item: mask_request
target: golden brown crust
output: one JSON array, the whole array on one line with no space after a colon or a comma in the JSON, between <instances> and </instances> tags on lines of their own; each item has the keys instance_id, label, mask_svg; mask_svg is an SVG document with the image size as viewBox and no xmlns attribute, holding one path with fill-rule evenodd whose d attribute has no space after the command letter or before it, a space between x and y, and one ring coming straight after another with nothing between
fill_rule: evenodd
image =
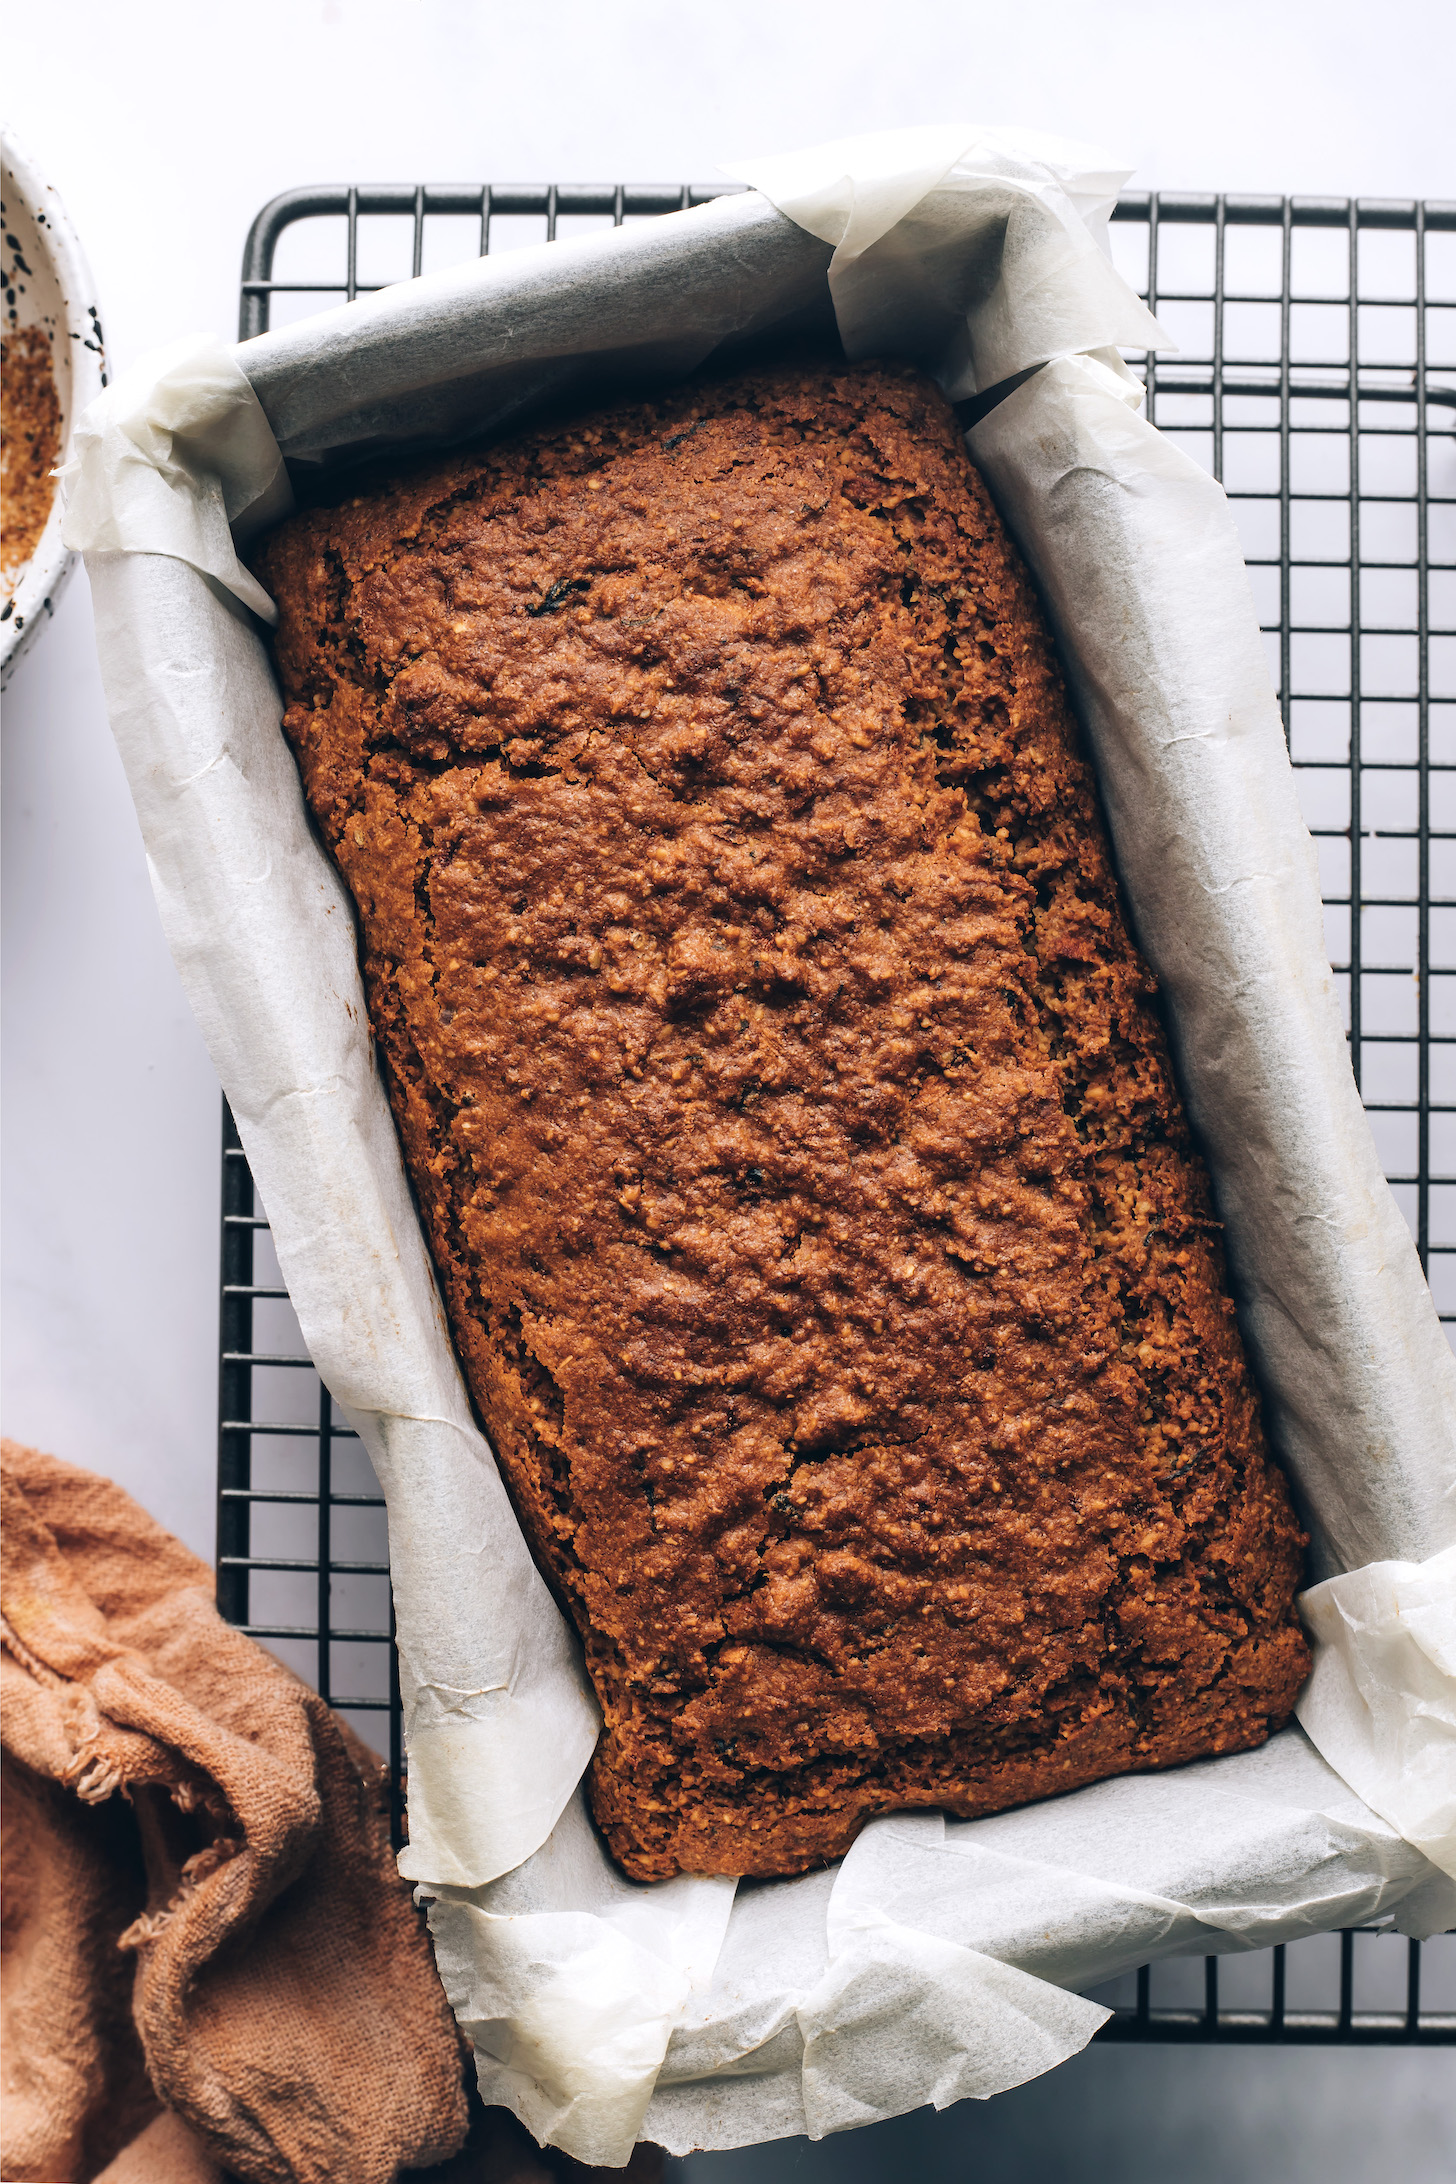
<instances>
[{"instance_id":1,"label":"golden brown crust","mask_svg":"<svg viewBox=\"0 0 1456 2184\"><path fill-rule=\"evenodd\" d=\"M595 1814L628 1873L793 1873L843 1850L867 1816L904 1805L980 1814L1112 1774L1255 1744L1287 1717L1308 1661L1291 1605L1302 1545L1281 1477L1266 1457L1201 1166L1183 1124L1147 975L1126 933L1095 796L1034 595L937 391L901 368L798 365L679 392L398 475L344 507L299 515L268 543L262 573L281 605L278 658L308 798L360 909L369 1006L464 1367L533 1548L578 1623L606 1721L591 1775Z\"/></svg>"}]
</instances>

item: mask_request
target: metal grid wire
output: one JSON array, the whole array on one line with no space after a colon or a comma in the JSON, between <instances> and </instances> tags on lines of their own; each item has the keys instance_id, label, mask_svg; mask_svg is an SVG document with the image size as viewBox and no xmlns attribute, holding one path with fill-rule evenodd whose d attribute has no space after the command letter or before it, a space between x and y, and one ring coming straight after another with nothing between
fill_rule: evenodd
<instances>
[{"instance_id":1,"label":"metal grid wire","mask_svg":"<svg viewBox=\"0 0 1456 2184\"><path fill-rule=\"evenodd\" d=\"M1456 1327L1456 204L1166 195L1124 197L1114 211L1113 256L1181 347L1176 357L1128 359L1147 380L1150 418L1225 484L1240 528L1305 812L1318 848L1331 962L1343 997L1354 1065L1393 1189L1412 1228L1444 1321ZM382 1498L358 1439L341 1421L304 1351L232 1118L224 1111L217 1593L222 1612L291 1662L389 1758L396 1841L404 1828L401 1730ZM721 186L388 186L295 190L263 208L245 246L240 323L243 338L440 265L708 202ZM1353 1930L1244 1956L1177 1959L1143 1968L1097 1993L1114 2011L1102 2039L1456 2043L1456 1935L1424 1944Z\"/></svg>"}]
</instances>

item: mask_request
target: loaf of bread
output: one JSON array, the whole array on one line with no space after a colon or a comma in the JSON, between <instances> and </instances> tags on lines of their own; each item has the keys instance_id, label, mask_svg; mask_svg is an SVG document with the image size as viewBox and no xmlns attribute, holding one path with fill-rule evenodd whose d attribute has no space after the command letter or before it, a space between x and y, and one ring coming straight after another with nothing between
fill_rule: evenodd
<instances>
[{"instance_id":1,"label":"loaf of bread","mask_svg":"<svg viewBox=\"0 0 1456 2184\"><path fill-rule=\"evenodd\" d=\"M1292 1604L1303 1546L1240 1347L1207 1180L1182 1116L1150 978L1128 935L1096 796L1034 592L938 391L908 369L801 359L369 478L294 517L266 543L260 572L280 605L277 659L306 796L358 907L367 1002L463 1369L534 1553L578 1627L606 1722L590 1778L595 1816L627 1873L794 1874L843 1851L868 1816L916 1805L976 1816L1115 1774L1255 1745L1288 1717L1308 1660Z\"/></svg>"}]
</instances>

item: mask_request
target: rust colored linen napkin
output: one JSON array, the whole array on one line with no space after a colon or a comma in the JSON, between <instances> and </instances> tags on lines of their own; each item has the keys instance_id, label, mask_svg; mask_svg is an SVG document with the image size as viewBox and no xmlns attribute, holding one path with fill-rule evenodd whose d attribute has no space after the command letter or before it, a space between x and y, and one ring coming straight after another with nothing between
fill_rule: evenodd
<instances>
[{"instance_id":1,"label":"rust colored linen napkin","mask_svg":"<svg viewBox=\"0 0 1456 2184\"><path fill-rule=\"evenodd\" d=\"M109 1481L7 1442L0 1457L3 1527L0 1653L5 1808L0 2175L63 2184L209 2184L228 2171L254 2184L380 2184L458 2153L468 2125L460 2044L419 1916L393 1867L379 1765L312 1691L215 1612L212 1573Z\"/></svg>"}]
</instances>

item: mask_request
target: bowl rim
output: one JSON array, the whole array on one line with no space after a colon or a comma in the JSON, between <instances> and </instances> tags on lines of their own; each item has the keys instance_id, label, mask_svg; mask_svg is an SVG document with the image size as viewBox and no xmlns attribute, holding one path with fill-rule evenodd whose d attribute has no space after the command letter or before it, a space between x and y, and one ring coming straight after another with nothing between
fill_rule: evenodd
<instances>
[{"instance_id":1,"label":"bowl rim","mask_svg":"<svg viewBox=\"0 0 1456 2184\"><path fill-rule=\"evenodd\" d=\"M61 297L60 328L70 340L71 366L69 391L63 393L61 460L67 457L76 419L107 383L102 323L87 259L59 195L22 142L8 125L0 125L0 152L6 172L7 192L13 178ZM51 619L55 602L75 560L61 539L61 494L55 493L45 527L0 624L0 687L6 682L17 660Z\"/></svg>"}]
</instances>

